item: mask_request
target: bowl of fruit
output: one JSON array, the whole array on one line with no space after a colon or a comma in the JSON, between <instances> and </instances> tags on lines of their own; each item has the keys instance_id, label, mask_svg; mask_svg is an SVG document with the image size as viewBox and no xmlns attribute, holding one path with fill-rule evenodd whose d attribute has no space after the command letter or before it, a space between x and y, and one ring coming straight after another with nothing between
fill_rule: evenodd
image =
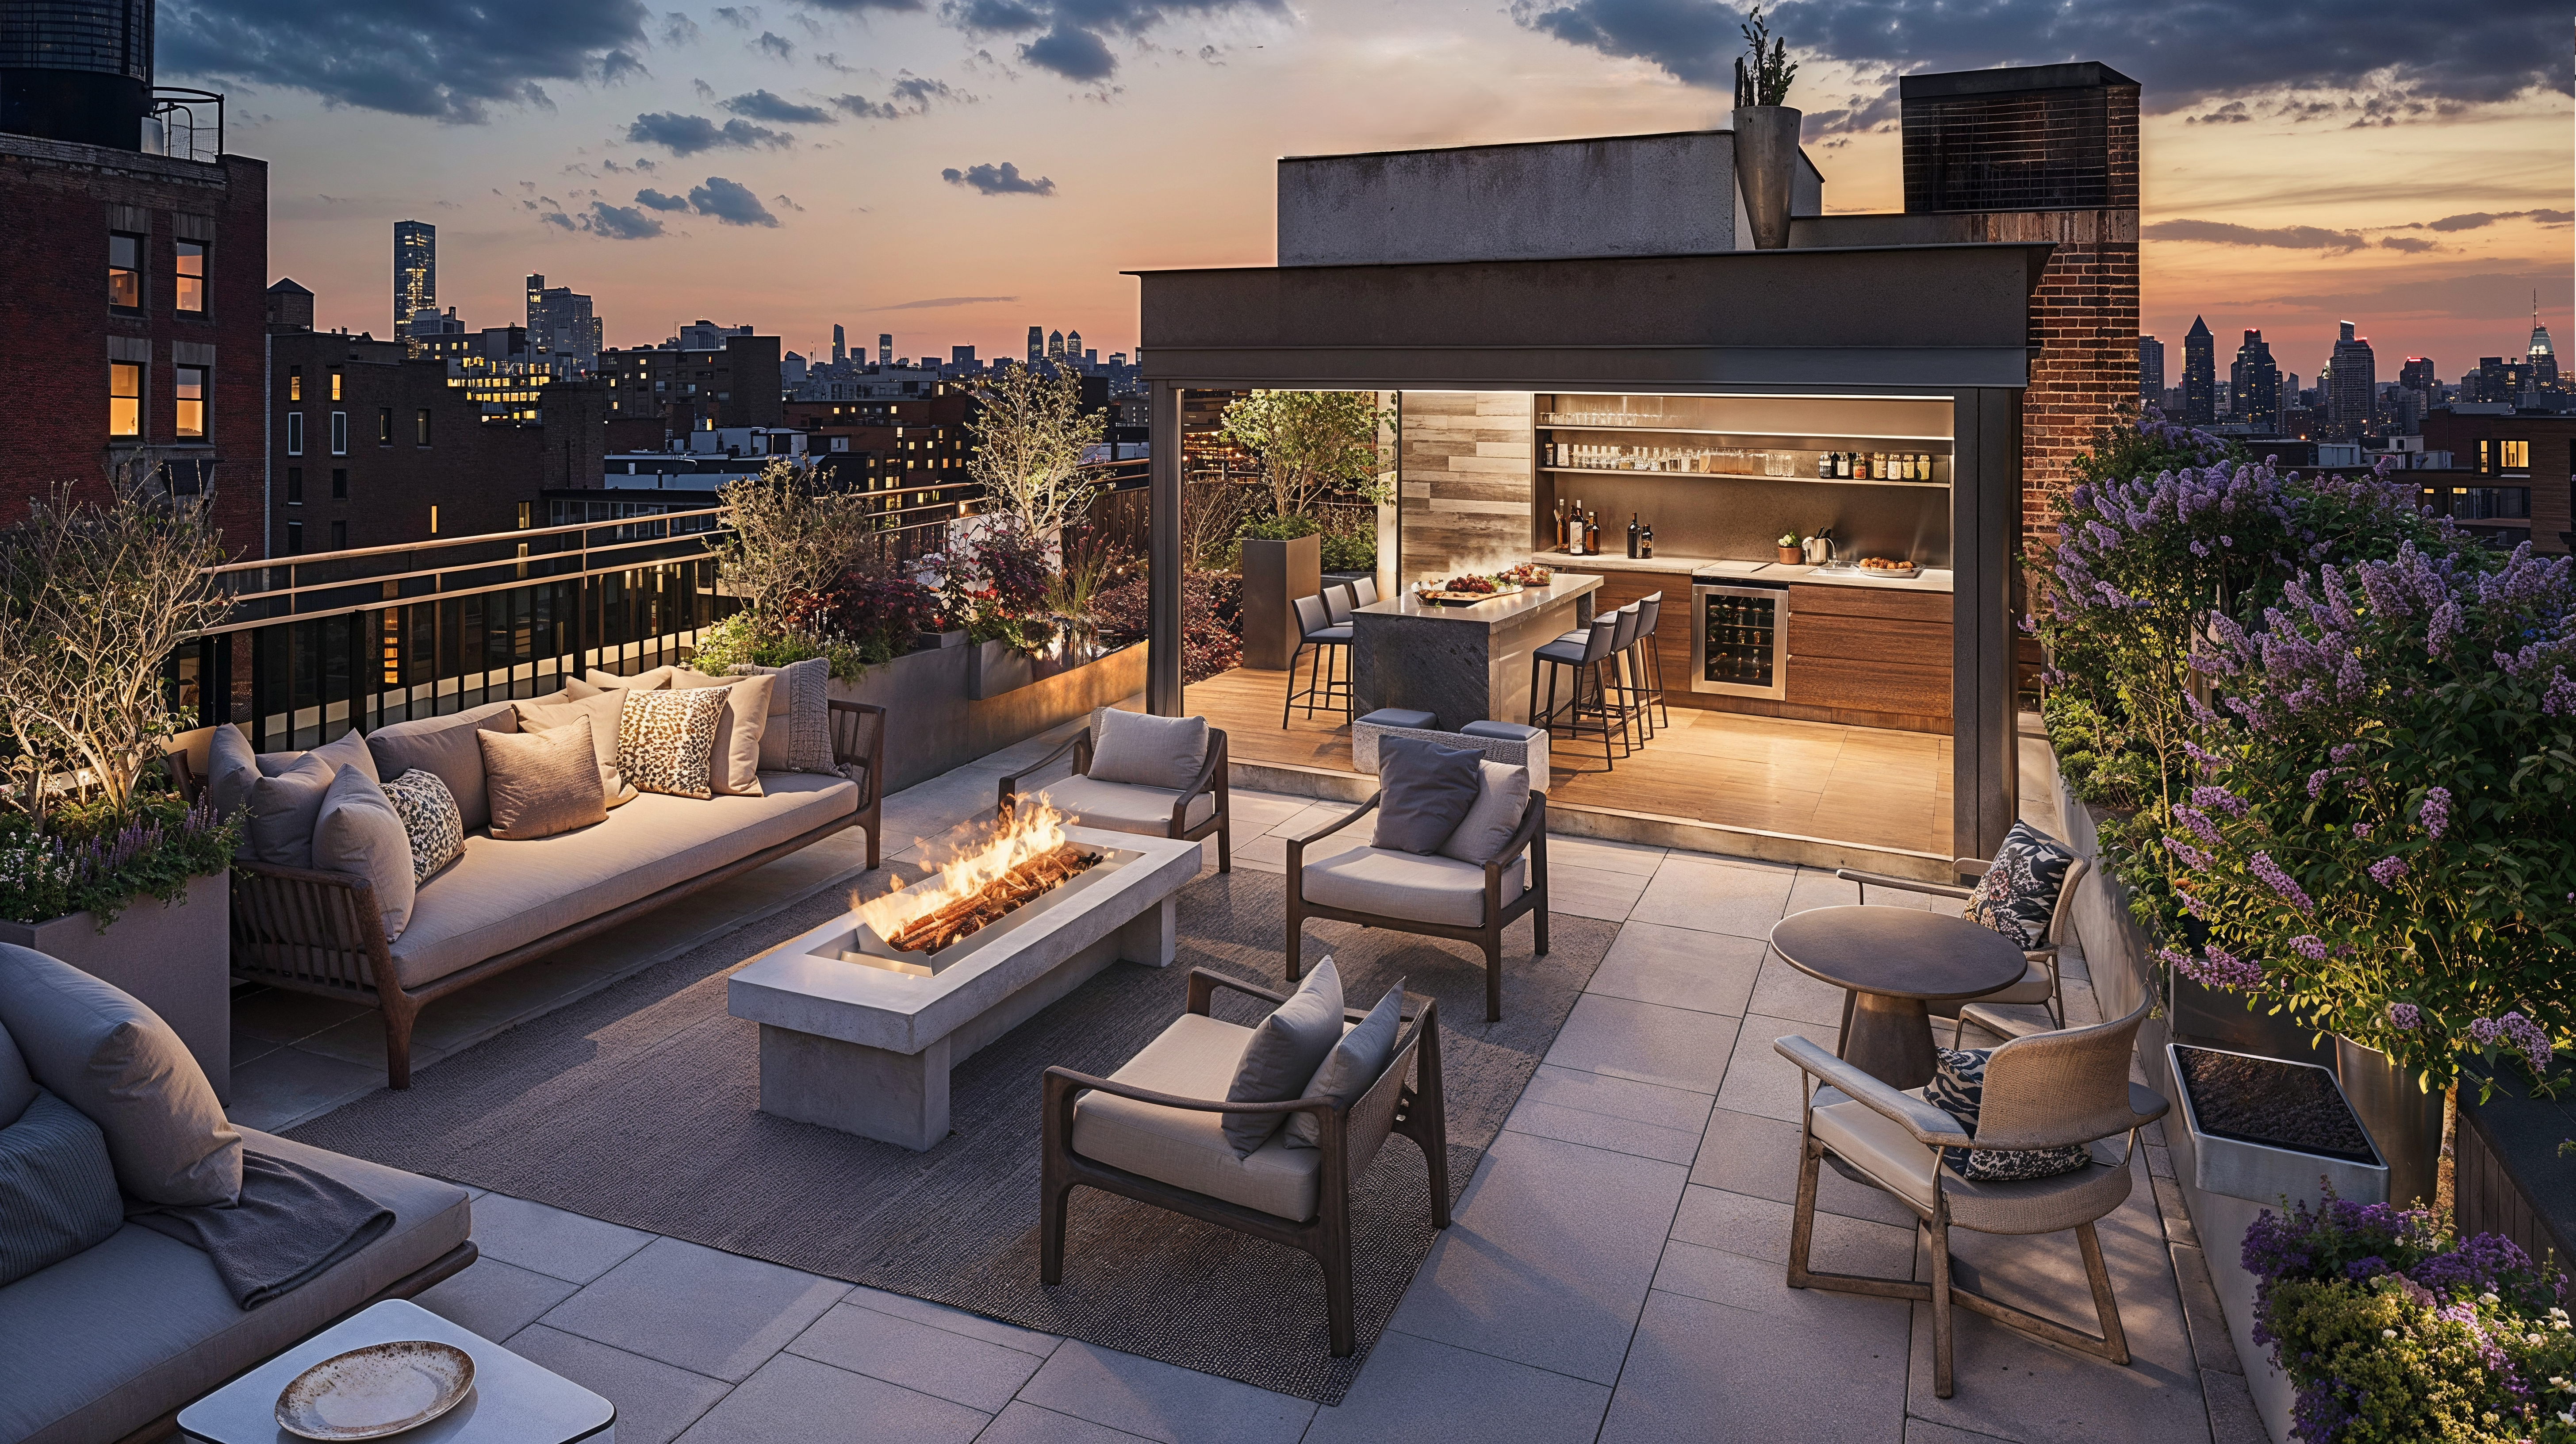
<instances>
[{"instance_id":1,"label":"bowl of fruit","mask_svg":"<svg viewBox=\"0 0 2576 1444\"><path fill-rule=\"evenodd\" d=\"M1546 566L1535 563L1522 563L1499 574L1498 580L1523 587L1544 587L1552 584L1552 571Z\"/></svg>"}]
</instances>

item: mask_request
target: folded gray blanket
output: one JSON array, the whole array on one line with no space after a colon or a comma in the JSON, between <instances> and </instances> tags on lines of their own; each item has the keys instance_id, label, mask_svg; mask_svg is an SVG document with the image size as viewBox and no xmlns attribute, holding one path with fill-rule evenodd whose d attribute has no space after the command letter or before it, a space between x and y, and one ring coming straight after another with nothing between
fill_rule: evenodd
<instances>
[{"instance_id":1,"label":"folded gray blanket","mask_svg":"<svg viewBox=\"0 0 2576 1444\"><path fill-rule=\"evenodd\" d=\"M298 1288L383 1235L395 1221L394 1213L374 1199L312 1169L278 1157L245 1150L242 1190L231 1206L153 1206L129 1214L130 1221L205 1251L238 1306L247 1310Z\"/></svg>"}]
</instances>

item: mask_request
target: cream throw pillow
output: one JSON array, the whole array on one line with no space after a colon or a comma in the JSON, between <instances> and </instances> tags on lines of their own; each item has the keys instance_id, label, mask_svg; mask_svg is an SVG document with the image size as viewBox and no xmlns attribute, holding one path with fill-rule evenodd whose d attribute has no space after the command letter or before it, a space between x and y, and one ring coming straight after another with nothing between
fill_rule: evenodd
<instances>
[{"instance_id":1,"label":"cream throw pillow","mask_svg":"<svg viewBox=\"0 0 2576 1444\"><path fill-rule=\"evenodd\" d=\"M678 668L669 684L674 691L713 690L724 692L728 702L718 726L710 785L716 795L764 796L759 778L762 737L768 722L774 676L719 677Z\"/></svg>"},{"instance_id":2,"label":"cream throw pillow","mask_svg":"<svg viewBox=\"0 0 2576 1444\"><path fill-rule=\"evenodd\" d=\"M830 662L824 658L811 658L779 669L739 663L733 670L736 675L769 675L772 679L771 713L760 742L760 771L796 771L839 776L833 748L829 704Z\"/></svg>"},{"instance_id":3,"label":"cream throw pillow","mask_svg":"<svg viewBox=\"0 0 2576 1444\"><path fill-rule=\"evenodd\" d=\"M605 820L604 790L586 715L570 724L542 732L478 733L485 760L494 839L532 841Z\"/></svg>"},{"instance_id":4,"label":"cream throw pillow","mask_svg":"<svg viewBox=\"0 0 2576 1444\"><path fill-rule=\"evenodd\" d=\"M566 679L566 689L576 701L583 696L582 686L603 689L617 689L640 691L663 689L671 686L673 675L681 669L666 664L632 676L622 676L594 668L588 669L580 679Z\"/></svg>"},{"instance_id":5,"label":"cream throw pillow","mask_svg":"<svg viewBox=\"0 0 2576 1444\"><path fill-rule=\"evenodd\" d=\"M642 792L703 799L712 796L711 775L717 729L727 709L728 695L719 689L699 689L682 692L659 690L628 693L621 711L617 766L625 781Z\"/></svg>"},{"instance_id":6,"label":"cream throw pillow","mask_svg":"<svg viewBox=\"0 0 2576 1444\"><path fill-rule=\"evenodd\" d=\"M625 690L591 690L591 696L551 705L524 700L514 705L523 731L543 731L587 720L601 777L606 808L614 809L638 795L635 789L625 783L617 768L617 744Z\"/></svg>"}]
</instances>

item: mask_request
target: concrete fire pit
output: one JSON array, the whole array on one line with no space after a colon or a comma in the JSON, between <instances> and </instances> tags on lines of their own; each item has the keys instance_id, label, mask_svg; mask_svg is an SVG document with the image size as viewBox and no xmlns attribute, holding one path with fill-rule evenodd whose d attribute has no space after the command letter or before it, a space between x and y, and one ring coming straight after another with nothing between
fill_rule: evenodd
<instances>
[{"instance_id":1,"label":"concrete fire pit","mask_svg":"<svg viewBox=\"0 0 2576 1444\"><path fill-rule=\"evenodd\" d=\"M1067 827L1066 841L1102 855L1101 862L1014 912L936 953L904 959L862 932L856 911L789 941L740 969L728 980L728 1012L759 1023L760 1107L764 1112L925 1151L948 1133L950 1069L1118 959L1161 968L1175 956L1175 893L1200 872L1200 843Z\"/></svg>"}]
</instances>

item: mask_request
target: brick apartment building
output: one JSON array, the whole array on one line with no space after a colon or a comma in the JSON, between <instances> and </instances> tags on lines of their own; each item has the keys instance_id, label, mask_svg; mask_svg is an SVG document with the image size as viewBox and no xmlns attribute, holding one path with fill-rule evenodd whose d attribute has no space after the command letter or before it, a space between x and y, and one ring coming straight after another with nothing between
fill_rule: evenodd
<instances>
[{"instance_id":1,"label":"brick apartment building","mask_svg":"<svg viewBox=\"0 0 2576 1444\"><path fill-rule=\"evenodd\" d=\"M104 498L110 469L141 450L162 461L164 477L183 491L209 486L226 545L239 556L262 553L264 343L268 186L265 161L221 153L218 128L189 132L191 156L140 150L142 115L123 112L104 127L75 128L71 110L12 106L0 137L0 230L7 236L7 258L0 265L0 369L12 398L11 444L0 456L0 526L23 520L28 502L68 480L79 497ZM149 104L149 57L144 58L140 92ZM116 139L114 144L66 137L66 131Z\"/></svg>"},{"instance_id":2,"label":"brick apartment building","mask_svg":"<svg viewBox=\"0 0 2576 1444\"><path fill-rule=\"evenodd\" d=\"M2469 529L2482 531L2505 547L2528 539L2539 553L2558 555L2570 552L2571 504L2576 498L2576 416L2534 411L2510 411L2497 407L2438 407L2427 413L2421 426L2426 451L2449 451L2455 461L2452 471L2410 473L2428 489L2425 500Z\"/></svg>"},{"instance_id":3,"label":"brick apartment building","mask_svg":"<svg viewBox=\"0 0 2576 1444\"><path fill-rule=\"evenodd\" d=\"M608 417L617 422L658 418L671 434L709 428L777 426L782 424L781 345L778 337L727 334L720 349L670 347L611 349L601 354L598 373L606 379L609 392Z\"/></svg>"},{"instance_id":4,"label":"brick apartment building","mask_svg":"<svg viewBox=\"0 0 2576 1444\"><path fill-rule=\"evenodd\" d=\"M405 343L287 325L270 334L270 524L274 555L295 555L546 525L543 494L550 489L600 486L606 443L607 390L594 382L551 382L538 389L540 420L487 419L484 406L468 389L452 384L446 361L407 358Z\"/></svg>"}]
</instances>

